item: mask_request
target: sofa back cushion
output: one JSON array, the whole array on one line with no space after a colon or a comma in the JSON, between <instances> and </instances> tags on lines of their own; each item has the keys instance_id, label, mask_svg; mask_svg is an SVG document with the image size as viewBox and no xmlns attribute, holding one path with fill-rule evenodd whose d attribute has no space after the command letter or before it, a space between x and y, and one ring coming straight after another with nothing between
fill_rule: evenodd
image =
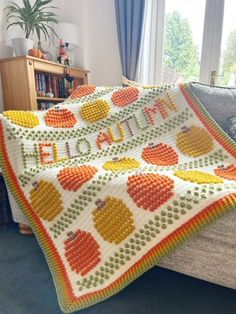
<instances>
[{"instance_id":1,"label":"sofa back cushion","mask_svg":"<svg viewBox=\"0 0 236 314\"><path fill-rule=\"evenodd\" d=\"M194 82L189 84L193 92L197 97L208 112L213 118L221 127L228 135L232 137L229 126L229 120L231 117L236 115L236 88L221 87L215 86L211 86L199 83Z\"/></svg>"},{"instance_id":2,"label":"sofa back cushion","mask_svg":"<svg viewBox=\"0 0 236 314\"><path fill-rule=\"evenodd\" d=\"M232 135L232 137L236 142L236 115L228 119L229 125L228 123L229 127L230 135Z\"/></svg>"}]
</instances>

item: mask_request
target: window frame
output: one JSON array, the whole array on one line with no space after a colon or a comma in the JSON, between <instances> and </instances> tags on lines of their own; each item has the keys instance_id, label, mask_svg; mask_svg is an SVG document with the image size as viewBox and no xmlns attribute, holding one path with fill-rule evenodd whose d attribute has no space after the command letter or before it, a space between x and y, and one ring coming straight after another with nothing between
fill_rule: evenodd
<instances>
[{"instance_id":1,"label":"window frame","mask_svg":"<svg viewBox=\"0 0 236 314\"><path fill-rule=\"evenodd\" d=\"M163 55L165 16L165 0L147 0L147 4L144 21L144 30L145 36L143 36L143 43L140 54L140 57L136 80L143 84L162 84ZM214 85L219 70L221 50L221 44L223 28L224 10L224 4L225 0L206 0L204 22L200 67L199 82Z\"/></svg>"}]
</instances>

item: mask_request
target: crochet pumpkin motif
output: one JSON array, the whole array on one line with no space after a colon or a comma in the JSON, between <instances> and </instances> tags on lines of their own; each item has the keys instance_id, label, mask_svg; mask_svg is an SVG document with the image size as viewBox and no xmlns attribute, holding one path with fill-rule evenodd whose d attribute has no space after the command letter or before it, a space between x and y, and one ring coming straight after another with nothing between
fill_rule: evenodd
<instances>
[{"instance_id":1,"label":"crochet pumpkin motif","mask_svg":"<svg viewBox=\"0 0 236 314\"><path fill-rule=\"evenodd\" d=\"M143 174L130 176L128 179L128 187L127 191L130 196L133 200L135 204L139 207L152 212L156 210L173 196L174 181L170 178L168 176L156 174L150 174Z\"/></svg>"},{"instance_id":2,"label":"crochet pumpkin motif","mask_svg":"<svg viewBox=\"0 0 236 314\"><path fill-rule=\"evenodd\" d=\"M183 127L181 132L177 134L177 145L180 150L185 154L192 157L196 157L204 155L212 151L213 147L213 141L211 137L206 130L200 127L194 126L189 127L191 128Z\"/></svg>"},{"instance_id":3,"label":"crochet pumpkin motif","mask_svg":"<svg viewBox=\"0 0 236 314\"><path fill-rule=\"evenodd\" d=\"M133 87L127 87L122 89L121 89L114 92L111 99L114 104L115 105L121 107L127 106L137 100L139 96L139 91L137 88Z\"/></svg>"},{"instance_id":4,"label":"crochet pumpkin motif","mask_svg":"<svg viewBox=\"0 0 236 314\"><path fill-rule=\"evenodd\" d=\"M77 121L76 117L72 112L65 108L60 108L56 107L52 109L51 109L46 113L45 117L45 121L46 125L51 127L58 128L71 128L75 125Z\"/></svg>"},{"instance_id":5,"label":"crochet pumpkin motif","mask_svg":"<svg viewBox=\"0 0 236 314\"><path fill-rule=\"evenodd\" d=\"M132 213L129 209L121 199L115 197L107 196L104 200L100 200L100 199L96 201L97 208L93 212L93 217L94 225L96 229L102 237L105 240L111 243L119 244L134 231L135 227Z\"/></svg>"},{"instance_id":6,"label":"crochet pumpkin motif","mask_svg":"<svg viewBox=\"0 0 236 314\"><path fill-rule=\"evenodd\" d=\"M138 168L140 167L140 163L133 158L125 157L121 158L113 158L113 160L111 161L107 161L103 166L104 170L119 171L133 169Z\"/></svg>"},{"instance_id":7,"label":"crochet pumpkin motif","mask_svg":"<svg viewBox=\"0 0 236 314\"><path fill-rule=\"evenodd\" d=\"M229 180L236 180L236 166L234 165L231 165L224 167L225 166L221 166L214 170L214 171L216 175Z\"/></svg>"},{"instance_id":8,"label":"crochet pumpkin motif","mask_svg":"<svg viewBox=\"0 0 236 314\"><path fill-rule=\"evenodd\" d=\"M65 255L70 266L72 270L82 276L84 276L96 266L100 261L100 254L99 245L90 233L80 230L75 231L77 232L68 232L68 237L64 243L65 249Z\"/></svg>"},{"instance_id":9,"label":"crochet pumpkin motif","mask_svg":"<svg viewBox=\"0 0 236 314\"><path fill-rule=\"evenodd\" d=\"M178 164L178 156L174 149L170 146L166 144L161 143L156 145L152 144L149 144L149 146L143 149L142 156L142 157L147 163L152 164L163 166L166 166Z\"/></svg>"},{"instance_id":10,"label":"crochet pumpkin motif","mask_svg":"<svg viewBox=\"0 0 236 314\"><path fill-rule=\"evenodd\" d=\"M99 99L92 102L85 103L81 108L80 110L80 114L83 119L88 122L95 122L105 118L108 114L110 110L110 107L107 101L100 99Z\"/></svg>"},{"instance_id":11,"label":"crochet pumpkin motif","mask_svg":"<svg viewBox=\"0 0 236 314\"><path fill-rule=\"evenodd\" d=\"M51 182L45 180L41 180L38 182L34 182L34 187L30 192L30 198L33 209L36 211L40 218L41 218L48 221L52 221L57 215L63 211L63 205L60 193L59 193L55 187Z\"/></svg>"},{"instance_id":12,"label":"crochet pumpkin motif","mask_svg":"<svg viewBox=\"0 0 236 314\"><path fill-rule=\"evenodd\" d=\"M82 185L90 180L95 175L98 170L97 168L91 166L81 165L83 166L75 167L68 167L61 170L60 171L57 176L59 181L63 188L63 189L71 191L77 191Z\"/></svg>"},{"instance_id":13,"label":"crochet pumpkin motif","mask_svg":"<svg viewBox=\"0 0 236 314\"><path fill-rule=\"evenodd\" d=\"M90 95L94 93L96 89L96 86L92 85L82 85L78 87L74 90L73 91L70 97L71 99L75 99L80 98L84 96Z\"/></svg>"},{"instance_id":14,"label":"crochet pumpkin motif","mask_svg":"<svg viewBox=\"0 0 236 314\"><path fill-rule=\"evenodd\" d=\"M199 171L194 171L180 170L176 170L174 173L176 176L186 181L202 184L211 184L223 183L224 181L220 178L205 172Z\"/></svg>"},{"instance_id":15,"label":"crochet pumpkin motif","mask_svg":"<svg viewBox=\"0 0 236 314\"><path fill-rule=\"evenodd\" d=\"M38 118L34 113L26 111L19 111L14 110L10 111L7 111L2 114L7 118L10 119L11 122L17 125L27 128L32 128L36 127L40 123Z\"/></svg>"}]
</instances>

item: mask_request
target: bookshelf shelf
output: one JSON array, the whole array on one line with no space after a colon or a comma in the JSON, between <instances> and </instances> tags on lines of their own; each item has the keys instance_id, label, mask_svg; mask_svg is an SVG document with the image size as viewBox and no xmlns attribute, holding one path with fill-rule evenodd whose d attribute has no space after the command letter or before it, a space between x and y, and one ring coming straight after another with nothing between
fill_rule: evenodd
<instances>
[{"instance_id":1,"label":"bookshelf shelf","mask_svg":"<svg viewBox=\"0 0 236 314\"><path fill-rule=\"evenodd\" d=\"M38 102L39 101L43 101L56 102L61 102L65 100L67 98L63 98L49 97L37 97Z\"/></svg>"},{"instance_id":2,"label":"bookshelf shelf","mask_svg":"<svg viewBox=\"0 0 236 314\"><path fill-rule=\"evenodd\" d=\"M29 56L23 56L21 57L16 57L4 59L0 59L0 68L4 105L4 110L35 110L39 109L40 102L51 102L55 104L62 101L66 98L62 97L41 97L37 96L38 82L36 78L42 76L56 77L63 82L65 75L65 66L51 61L43 60ZM88 84L88 75L89 71L81 68L71 67L70 71L70 75L74 77L77 85Z\"/></svg>"}]
</instances>

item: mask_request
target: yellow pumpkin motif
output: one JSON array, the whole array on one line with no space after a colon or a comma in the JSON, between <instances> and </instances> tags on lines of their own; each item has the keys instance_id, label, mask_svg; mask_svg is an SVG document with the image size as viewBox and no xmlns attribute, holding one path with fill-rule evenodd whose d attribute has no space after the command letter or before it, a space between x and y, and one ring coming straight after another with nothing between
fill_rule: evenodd
<instances>
[{"instance_id":1,"label":"yellow pumpkin motif","mask_svg":"<svg viewBox=\"0 0 236 314\"><path fill-rule=\"evenodd\" d=\"M40 124L38 117L33 113L29 111L23 111L11 110L3 113L3 115L7 118L13 123L20 126L28 128L33 128Z\"/></svg>"},{"instance_id":2,"label":"yellow pumpkin motif","mask_svg":"<svg viewBox=\"0 0 236 314\"><path fill-rule=\"evenodd\" d=\"M174 173L174 175L186 181L189 181L194 183L205 184L215 184L222 183L224 182L222 178L212 175L211 174L199 171L194 171L180 170L176 170Z\"/></svg>"},{"instance_id":3,"label":"yellow pumpkin motif","mask_svg":"<svg viewBox=\"0 0 236 314\"><path fill-rule=\"evenodd\" d=\"M41 218L48 221L52 221L63 209L63 205L60 193L59 193L55 187L51 182L44 180L40 180L40 181L33 184L34 188L30 191L30 198L33 209L36 211L40 218Z\"/></svg>"},{"instance_id":4,"label":"yellow pumpkin motif","mask_svg":"<svg viewBox=\"0 0 236 314\"><path fill-rule=\"evenodd\" d=\"M81 116L85 121L90 122L95 122L105 118L108 114L110 110L110 108L109 104L105 100L99 99L92 102L85 103L81 108L80 111Z\"/></svg>"},{"instance_id":5,"label":"yellow pumpkin motif","mask_svg":"<svg viewBox=\"0 0 236 314\"><path fill-rule=\"evenodd\" d=\"M107 161L103 166L103 167L105 170L118 171L123 171L131 169L139 168L140 164L140 163L133 158L125 157L124 158L116 159L115 158L111 161Z\"/></svg>"}]
</instances>

